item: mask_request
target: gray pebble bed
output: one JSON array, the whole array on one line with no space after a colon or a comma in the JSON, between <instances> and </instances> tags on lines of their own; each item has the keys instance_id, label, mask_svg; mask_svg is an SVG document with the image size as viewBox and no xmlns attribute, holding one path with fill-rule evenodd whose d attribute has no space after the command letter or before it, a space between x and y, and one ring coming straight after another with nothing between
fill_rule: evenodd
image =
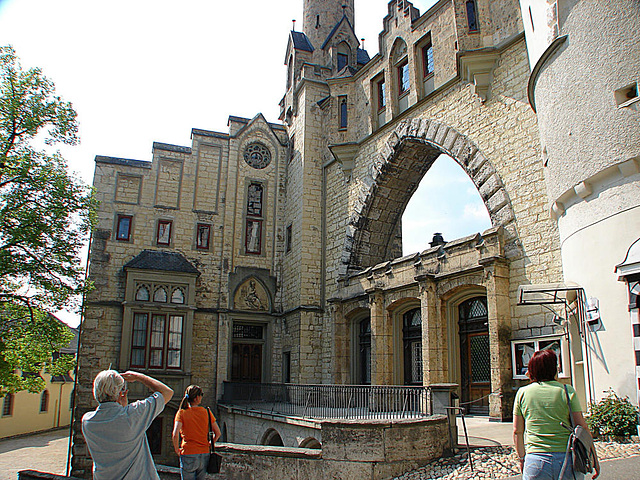
<instances>
[{"instance_id":1,"label":"gray pebble bed","mask_svg":"<svg viewBox=\"0 0 640 480\"><path fill-rule=\"evenodd\" d=\"M519 462L514 447L498 446L492 447L475 448L471 450L471 459L474 467L472 472L470 466L467 451L463 449L457 454L453 456L440 458L420 468L399 476L394 480L459 480L482 479L501 479L520 474ZM596 448L600 460L622 458L640 454L640 444L634 443L603 442L597 441Z\"/></svg>"}]
</instances>

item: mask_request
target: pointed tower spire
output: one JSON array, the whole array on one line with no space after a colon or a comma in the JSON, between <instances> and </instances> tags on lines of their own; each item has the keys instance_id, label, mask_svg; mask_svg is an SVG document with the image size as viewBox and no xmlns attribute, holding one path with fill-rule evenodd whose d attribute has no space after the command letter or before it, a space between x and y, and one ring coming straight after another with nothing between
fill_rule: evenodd
<instances>
[{"instance_id":1,"label":"pointed tower spire","mask_svg":"<svg viewBox=\"0 0 640 480\"><path fill-rule=\"evenodd\" d=\"M311 42L314 48L319 48L324 42L336 24L345 16L354 28L354 0L304 0L304 10L303 31Z\"/></svg>"}]
</instances>

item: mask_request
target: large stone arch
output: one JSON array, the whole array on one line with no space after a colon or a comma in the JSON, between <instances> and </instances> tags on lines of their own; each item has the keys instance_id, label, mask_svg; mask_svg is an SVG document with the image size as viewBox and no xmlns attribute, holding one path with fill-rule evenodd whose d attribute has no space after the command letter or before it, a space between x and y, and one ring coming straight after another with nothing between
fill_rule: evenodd
<instances>
[{"instance_id":1,"label":"large stone arch","mask_svg":"<svg viewBox=\"0 0 640 480\"><path fill-rule=\"evenodd\" d=\"M403 121L389 134L381 149L372 159L366 174L357 179L356 201L349 220L342 258L344 273L354 272L394 258L397 254L397 248L394 244L395 235L405 207L422 179L438 156L444 152L456 161L473 181L488 211L493 227L502 226L505 231L505 247L507 256L513 257L518 254L515 218L508 194L494 166L474 142L448 125L424 118L415 118Z\"/></svg>"}]
</instances>

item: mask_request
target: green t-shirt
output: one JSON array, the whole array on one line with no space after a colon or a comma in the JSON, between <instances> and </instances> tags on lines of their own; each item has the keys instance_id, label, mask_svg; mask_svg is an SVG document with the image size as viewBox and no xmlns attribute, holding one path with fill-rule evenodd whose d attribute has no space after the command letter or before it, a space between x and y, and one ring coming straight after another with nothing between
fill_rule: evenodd
<instances>
[{"instance_id":1,"label":"green t-shirt","mask_svg":"<svg viewBox=\"0 0 640 480\"><path fill-rule=\"evenodd\" d=\"M513 413L523 417L525 422L525 449L527 453L565 452L570 434L569 430L561 425L561 422L570 427L569 410L563 384L557 381L539 382L534 382L518 390L515 400ZM573 412L582 412L581 407L573 386L567 386Z\"/></svg>"}]
</instances>

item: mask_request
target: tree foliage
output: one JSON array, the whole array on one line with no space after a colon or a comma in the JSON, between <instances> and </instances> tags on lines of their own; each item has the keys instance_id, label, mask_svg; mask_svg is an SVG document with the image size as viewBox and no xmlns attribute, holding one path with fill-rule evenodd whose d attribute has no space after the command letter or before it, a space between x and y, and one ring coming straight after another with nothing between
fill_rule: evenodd
<instances>
[{"instance_id":1,"label":"tree foliage","mask_svg":"<svg viewBox=\"0 0 640 480\"><path fill-rule=\"evenodd\" d=\"M33 387L10 377L16 369L32 368L34 372L47 365L47 360L60 345L61 337L57 320L44 313L75 307L87 287L80 252L88 237L95 213L95 203L91 189L69 172L65 161L59 152L52 152L52 145L59 143L74 145L78 143L78 127L75 112L71 104L56 96L54 84L37 68L23 70L12 47L0 47L0 361L0 385L12 391Z\"/></svg>"}]
</instances>

